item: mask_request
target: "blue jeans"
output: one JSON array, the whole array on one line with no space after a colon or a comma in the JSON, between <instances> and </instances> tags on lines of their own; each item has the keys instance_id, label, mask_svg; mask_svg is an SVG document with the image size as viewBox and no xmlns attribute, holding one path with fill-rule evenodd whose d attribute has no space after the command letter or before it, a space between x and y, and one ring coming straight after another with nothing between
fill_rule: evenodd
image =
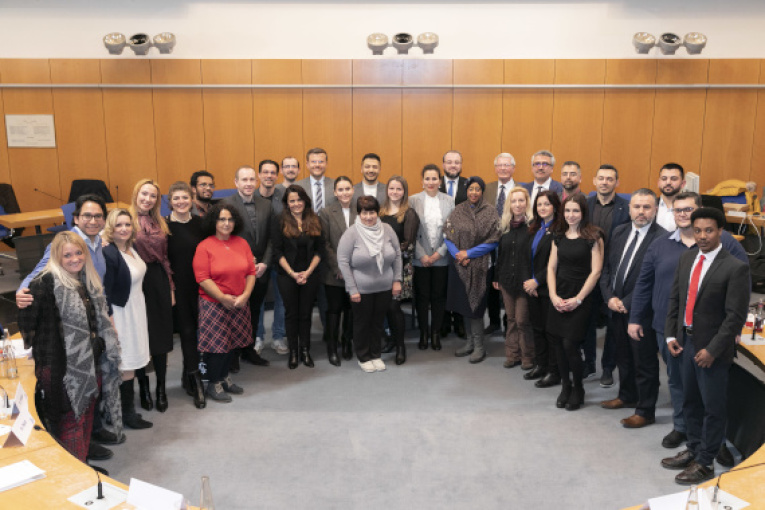
<instances>
[{"instance_id":1,"label":"blue jeans","mask_svg":"<svg viewBox=\"0 0 765 510\"><path fill-rule=\"evenodd\" d=\"M277 281L276 270L272 268L271 273L271 279L274 302L273 308L272 337L273 340L280 340L284 338L285 332L285 312L282 299L278 289ZM263 339L265 338L264 317L264 305L262 305L260 311L260 319L256 337Z\"/></svg>"},{"instance_id":2,"label":"blue jeans","mask_svg":"<svg viewBox=\"0 0 765 510\"><path fill-rule=\"evenodd\" d=\"M668 383L673 411L673 427L675 431L686 433L686 427L683 412L683 385L681 368L682 362L682 356L674 357L670 353L663 333L655 330L659 351L667 367Z\"/></svg>"}]
</instances>

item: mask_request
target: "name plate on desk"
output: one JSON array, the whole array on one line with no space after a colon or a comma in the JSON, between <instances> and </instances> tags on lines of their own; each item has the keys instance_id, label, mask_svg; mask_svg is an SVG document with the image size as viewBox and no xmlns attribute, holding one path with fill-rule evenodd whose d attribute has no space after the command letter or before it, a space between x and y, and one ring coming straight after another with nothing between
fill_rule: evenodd
<instances>
[{"instance_id":1,"label":"name plate on desk","mask_svg":"<svg viewBox=\"0 0 765 510\"><path fill-rule=\"evenodd\" d=\"M18 383L16 393L14 399L14 403L11 415L16 416L25 413L29 414L28 411L28 397L21 383Z\"/></svg>"},{"instance_id":2,"label":"name plate on desk","mask_svg":"<svg viewBox=\"0 0 765 510\"><path fill-rule=\"evenodd\" d=\"M186 501L183 495L131 477L127 502L132 505L141 510L186 510Z\"/></svg>"},{"instance_id":3,"label":"name plate on desk","mask_svg":"<svg viewBox=\"0 0 765 510\"><path fill-rule=\"evenodd\" d=\"M21 446L25 446L35 425L34 419L28 411L26 411L19 414L12 426L8 437L2 447Z\"/></svg>"}]
</instances>

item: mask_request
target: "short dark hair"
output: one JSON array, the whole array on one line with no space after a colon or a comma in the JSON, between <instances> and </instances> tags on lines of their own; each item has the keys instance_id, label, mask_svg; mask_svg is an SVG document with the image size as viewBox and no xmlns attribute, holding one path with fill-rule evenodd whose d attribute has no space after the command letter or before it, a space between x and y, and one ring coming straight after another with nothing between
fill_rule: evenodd
<instances>
[{"instance_id":1,"label":"short dark hair","mask_svg":"<svg viewBox=\"0 0 765 510\"><path fill-rule=\"evenodd\" d=\"M359 214L363 211L375 211L378 215L380 210L380 205L378 201L375 197L371 196L362 196L357 199L357 213Z\"/></svg>"},{"instance_id":2,"label":"short dark hair","mask_svg":"<svg viewBox=\"0 0 765 510\"><path fill-rule=\"evenodd\" d=\"M715 221L718 228L723 228L726 222L725 217L722 212L718 209L710 207L700 207L694 211L691 215L691 224L693 225L697 219L711 219Z\"/></svg>"},{"instance_id":3,"label":"short dark hair","mask_svg":"<svg viewBox=\"0 0 765 510\"><path fill-rule=\"evenodd\" d=\"M334 188L332 189L336 190L337 189L337 185L341 182L346 181L352 185L350 186L354 186L352 180L348 177L343 175L336 178L334 184Z\"/></svg>"},{"instance_id":4,"label":"short dark hair","mask_svg":"<svg viewBox=\"0 0 765 510\"><path fill-rule=\"evenodd\" d=\"M579 163L575 161L571 160L564 162L562 166L573 166L577 167L577 169L581 171L581 167Z\"/></svg>"},{"instance_id":5,"label":"short dark hair","mask_svg":"<svg viewBox=\"0 0 765 510\"><path fill-rule=\"evenodd\" d=\"M79 217L81 210L83 206L86 202L93 202L98 204L102 210L105 219L108 213L105 201L100 195L94 194L86 194L78 197L75 202L75 209L73 213L73 217Z\"/></svg>"},{"instance_id":6,"label":"short dark hair","mask_svg":"<svg viewBox=\"0 0 765 510\"><path fill-rule=\"evenodd\" d=\"M604 170L610 170L615 172L615 176L618 181L619 177L619 173L617 169L617 168L612 165L608 164L601 164L598 169L599 170L603 169Z\"/></svg>"},{"instance_id":7,"label":"short dark hair","mask_svg":"<svg viewBox=\"0 0 765 510\"><path fill-rule=\"evenodd\" d=\"M680 172L681 178L684 178L684 169L681 165L676 163L671 162L666 164L661 167L660 172L665 169L670 170L677 170Z\"/></svg>"},{"instance_id":8,"label":"short dark hair","mask_svg":"<svg viewBox=\"0 0 765 510\"><path fill-rule=\"evenodd\" d=\"M306 154L306 160L307 162L311 154L324 154L327 160L328 160L328 156L326 152L323 148L315 147L316 148L309 149Z\"/></svg>"},{"instance_id":9,"label":"short dark hair","mask_svg":"<svg viewBox=\"0 0 765 510\"><path fill-rule=\"evenodd\" d=\"M264 165L269 164L274 165L276 168L277 173L278 173L280 168L279 164L275 161L269 159L265 159L260 162L258 166L258 174L260 174Z\"/></svg>"},{"instance_id":10,"label":"short dark hair","mask_svg":"<svg viewBox=\"0 0 765 510\"><path fill-rule=\"evenodd\" d=\"M214 183L214 176L209 172L205 170L201 170L194 172L191 176L190 181L190 185L195 188L200 177L207 177L211 178Z\"/></svg>"},{"instance_id":11,"label":"short dark hair","mask_svg":"<svg viewBox=\"0 0 765 510\"><path fill-rule=\"evenodd\" d=\"M213 206L207 214L202 218L202 232L205 237L213 236L216 232L216 225L222 211L225 210L229 212L234 221L234 227L231 235L237 235L243 230L243 222L241 216L233 205L223 202L219 202Z\"/></svg>"},{"instance_id":12,"label":"short dark hair","mask_svg":"<svg viewBox=\"0 0 765 510\"><path fill-rule=\"evenodd\" d=\"M375 160L379 163L381 163L380 156L375 153L366 153L362 158L362 162L367 159L371 159Z\"/></svg>"},{"instance_id":13,"label":"short dark hair","mask_svg":"<svg viewBox=\"0 0 765 510\"><path fill-rule=\"evenodd\" d=\"M674 198L673 202L679 200L693 199L697 207L701 207L702 204L701 197L698 193L691 191L680 191Z\"/></svg>"},{"instance_id":14,"label":"short dark hair","mask_svg":"<svg viewBox=\"0 0 765 510\"><path fill-rule=\"evenodd\" d=\"M425 165L421 173L422 177L424 178L425 173L428 171L436 171L438 174L440 180L441 176L442 176L440 167L437 166L439 165L433 164L428 164L426 165Z\"/></svg>"},{"instance_id":15,"label":"short dark hair","mask_svg":"<svg viewBox=\"0 0 765 510\"><path fill-rule=\"evenodd\" d=\"M658 204L658 198L655 192L652 190L648 188L640 188L632 194L633 198L635 196L649 196L653 197L654 201Z\"/></svg>"}]
</instances>

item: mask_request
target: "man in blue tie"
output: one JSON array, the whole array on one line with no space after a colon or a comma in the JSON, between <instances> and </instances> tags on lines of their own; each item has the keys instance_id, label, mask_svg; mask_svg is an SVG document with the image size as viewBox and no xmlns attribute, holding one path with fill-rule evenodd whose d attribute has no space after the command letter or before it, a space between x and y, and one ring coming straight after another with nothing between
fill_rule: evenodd
<instances>
[{"instance_id":1,"label":"man in blue tie","mask_svg":"<svg viewBox=\"0 0 765 510\"><path fill-rule=\"evenodd\" d=\"M454 199L456 205L458 205L467 199L466 183L467 179L461 176L462 168L462 157L461 153L455 150L448 150L443 157L443 166L444 174L443 181L438 191L445 193Z\"/></svg>"}]
</instances>

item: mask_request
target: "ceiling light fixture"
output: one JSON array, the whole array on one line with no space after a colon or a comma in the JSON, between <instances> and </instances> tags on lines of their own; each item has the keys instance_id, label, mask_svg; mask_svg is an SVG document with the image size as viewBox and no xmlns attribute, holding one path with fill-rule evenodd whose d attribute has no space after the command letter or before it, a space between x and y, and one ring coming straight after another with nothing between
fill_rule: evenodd
<instances>
[{"instance_id":1,"label":"ceiling light fixture","mask_svg":"<svg viewBox=\"0 0 765 510\"><path fill-rule=\"evenodd\" d=\"M656 38L652 34L645 32L639 32L633 35L633 44L638 54L645 54L649 53L650 49L654 47L656 43Z\"/></svg>"},{"instance_id":2,"label":"ceiling light fixture","mask_svg":"<svg viewBox=\"0 0 765 510\"><path fill-rule=\"evenodd\" d=\"M153 45L159 50L160 54L168 54L172 53L172 51L176 44L176 38L174 34L169 32L162 32L162 33L155 35L153 39Z\"/></svg>"},{"instance_id":3,"label":"ceiling light fixture","mask_svg":"<svg viewBox=\"0 0 765 510\"><path fill-rule=\"evenodd\" d=\"M682 41L680 37L673 33L668 32L661 35L657 44L664 55L674 55L677 49L682 45Z\"/></svg>"},{"instance_id":4,"label":"ceiling light fixture","mask_svg":"<svg viewBox=\"0 0 765 510\"><path fill-rule=\"evenodd\" d=\"M384 51L389 45L388 36L382 33L372 33L367 38L367 45L372 51L373 55L382 55Z\"/></svg>"},{"instance_id":5,"label":"ceiling light fixture","mask_svg":"<svg viewBox=\"0 0 765 510\"><path fill-rule=\"evenodd\" d=\"M393 41L392 45L396 48L399 54L408 54L409 49L414 45L413 36L407 33L399 33L393 36Z\"/></svg>"},{"instance_id":6,"label":"ceiling light fixture","mask_svg":"<svg viewBox=\"0 0 765 510\"><path fill-rule=\"evenodd\" d=\"M688 53L693 55L700 54L703 49L706 45L707 41L707 37L703 34L698 32L689 32L684 37L684 44Z\"/></svg>"},{"instance_id":7,"label":"ceiling light fixture","mask_svg":"<svg viewBox=\"0 0 765 510\"><path fill-rule=\"evenodd\" d=\"M152 44L150 39L148 35L143 33L137 33L130 37L128 44L132 51L137 55L146 55L151 48Z\"/></svg>"},{"instance_id":8,"label":"ceiling light fixture","mask_svg":"<svg viewBox=\"0 0 765 510\"><path fill-rule=\"evenodd\" d=\"M439 43L439 39L438 35L432 32L425 32L418 35L417 44L422 50L424 54L433 54L435 47L437 47Z\"/></svg>"},{"instance_id":9,"label":"ceiling light fixture","mask_svg":"<svg viewBox=\"0 0 765 510\"><path fill-rule=\"evenodd\" d=\"M110 54L115 55L120 55L126 45L126 37L121 33L113 32L108 34L103 38L103 42Z\"/></svg>"}]
</instances>

